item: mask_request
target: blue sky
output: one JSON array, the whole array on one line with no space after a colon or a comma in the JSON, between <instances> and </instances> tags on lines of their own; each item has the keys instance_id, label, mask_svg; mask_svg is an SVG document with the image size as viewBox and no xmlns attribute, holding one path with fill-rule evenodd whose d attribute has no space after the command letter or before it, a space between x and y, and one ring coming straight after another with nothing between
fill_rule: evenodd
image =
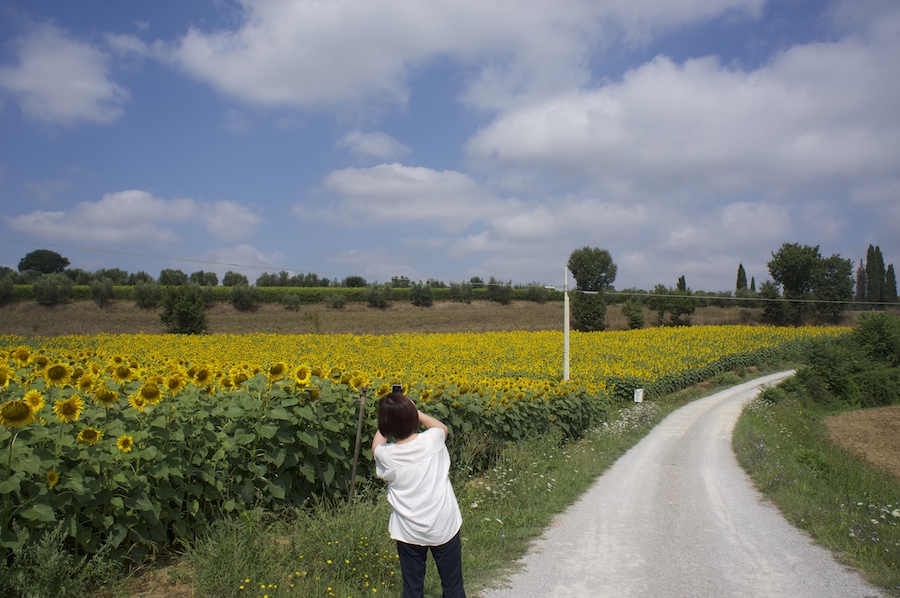
<instances>
[{"instance_id":1,"label":"blue sky","mask_svg":"<svg viewBox=\"0 0 900 598\"><path fill-rule=\"evenodd\" d=\"M100 0L0 1L0 264L14 268L31 249L53 248L83 270L114 268L158 274L164 268L244 273L253 281L264 271L314 272L331 279L360 274L370 281L486 278L560 285L570 251L583 246L607 248L618 266L617 288L674 286L682 274L692 289L732 291L739 262L758 284L769 277L765 264L785 241L819 246L823 255L839 254L858 263L870 243L880 246L888 264L900 257L900 4L892 0L568 0L564 4L547 0L215 0L131 2Z\"/></svg>"}]
</instances>

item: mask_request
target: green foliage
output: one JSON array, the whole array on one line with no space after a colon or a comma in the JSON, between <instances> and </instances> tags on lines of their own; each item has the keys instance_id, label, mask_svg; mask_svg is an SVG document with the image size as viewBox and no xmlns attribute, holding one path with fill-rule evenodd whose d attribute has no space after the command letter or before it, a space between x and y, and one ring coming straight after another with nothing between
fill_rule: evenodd
<instances>
[{"instance_id":1,"label":"green foliage","mask_svg":"<svg viewBox=\"0 0 900 598\"><path fill-rule=\"evenodd\" d=\"M511 281L507 283L497 280L493 277L490 277L486 290L487 299L501 304L502 305L507 305L511 304L513 291Z\"/></svg>"},{"instance_id":2,"label":"green foliage","mask_svg":"<svg viewBox=\"0 0 900 598\"><path fill-rule=\"evenodd\" d=\"M390 306L392 297L392 286L388 283L382 284L374 283L366 287L366 300L369 307L383 309Z\"/></svg>"},{"instance_id":3,"label":"green foliage","mask_svg":"<svg viewBox=\"0 0 900 598\"><path fill-rule=\"evenodd\" d=\"M605 329L606 302L604 294L600 293L591 294L576 292L571 294L571 316L574 327L578 330L590 332L593 331L601 331Z\"/></svg>"},{"instance_id":4,"label":"green foliage","mask_svg":"<svg viewBox=\"0 0 900 598\"><path fill-rule=\"evenodd\" d=\"M622 313L628 319L630 329L639 329L643 328L645 324L645 320L642 305L631 299L625 301L622 307Z\"/></svg>"},{"instance_id":5,"label":"green foliage","mask_svg":"<svg viewBox=\"0 0 900 598\"><path fill-rule=\"evenodd\" d=\"M748 286L746 274L745 270L742 263L738 267L736 282L736 291L747 290Z\"/></svg>"},{"instance_id":6,"label":"green foliage","mask_svg":"<svg viewBox=\"0 0 900 598\"><path fill-rule=\"evenodd\" d=\"M675 325L682 325L686 323L681 318L694 312L697 306L698 300L691 296L692 292L685 287L684 277L680 277L678 286L683 288L670 289L661 284L656 285L654 291L647 296L647 304L649 308L657 312L660 325L666 324L665 319L666 314L670 314L670 324Z\"/></svg>"},{"instance_id":7,"label":"green foliage","mask_svg":"<svg viewBox=\"0 0 900 598\"><path fill-rule=\"evenodd\" d=\"M62 273L70 264L69 260L53 250L39 249L30 252L19 261L18 268L19 272L36 271L43 274Z\"/></svg>"},{"instance_id":8,"label":"green foliage","mask_svg":"<svg viewBox=\"0 0 900 598\"><path fill-rule=\"evenodd\" d=\"M420 282L412 285L409 289L410 300L413 305L421 307L429 307L433 305L434 301L434 294L431 286Z\"/></svg>"},{"instance_id":9,"label":"green foliage","mask_svg":"<svg viewBox=\"0 0 900 598\"><path fill-rule=\"evenodd\" d=\"M189 283L189 279L187 274L180 270L174 269L163 269L158 278L158 284L165 286L174 286L185 285Z\"/></svg>"},{"instance_id":10,"label":"green foliage","mask_svg":"<svg viewBox=\"0 0 900 598\"><path fill-rule=\"evenodd\" d=\"M229 301L234 308L242 312L253 311L257 309L259 305L259 289L255 286L242 285L236 285L231 287ZM297 303L299 306L299 297Z\"/></svg>"},{"instance_id":11,"label":"green foliage","mask_svg":"<svg viewBox=\"0 0 900 598\"><path fill-rule=\"evenodd\" d=\"M114 292L113 281L108 278L101 278L93 280L90 284L90 291L92 300L95 301L100 308L104 308L108 306L114 297Z\"/></svg>"},{"instance_id":12,"label":"green foliage","mask_svg":"<svg viewBox=\"0 0 900 598\"><path fill-rule=\"evenodd\" d=\"M364 288L369 285L364 277L355 275L351 275L343 279L341 286L351 288Z\"/></svg>"},{"instance_id":13,"label":"green foliage","mask_svg":"<svg viewBox=\"0 0 900 598\"><path fill-rule=\"evenodd\" d=\"M470 304L473 297L473 287L471 283L451 283L449 289L448 298L450 301Z\"/></svg>"},{"instance_id":14,"label":"green foliage","mask_svg":"<svg viewBox=\"0 0 900 598\"><path fill-rule=\"evenodd\" d=\"M218 277L216 273L212 272L206 272L202 270L190 274L189 282L203 286L212 286L214 287L218 285Z\"/></svg>"},{"instance_id":15,"label":"green foliage","mask_svg":"<svg viewBox=\"0 0 900 598\"><path fill-rule=\"evenodd\" d=\"M585 246L572 252L567 263L567 267L576 281L576 289L584 291L605 291L611 289L615 281L618 266L612 261L611 253L607 250Z\"/></svg>"},{"instance_id":16,"label":"green foliage","mask_svg":"<svg viewBox=\"0 0 900 598\"><path fill-rule=\"evenodd\" d=\"M545 303L548 301L551 291L538 283L530 283L525 290L525 300L541 304Z\"/></svg>"},{"instance_id":17,"label":"green foliage","mask_svg":"<svg viewBox=\"0 0 900 598\"><path fill-rule=\"evenodd\" d=\"M281 301L283 306L287 309L293 311L298 311L300 308L302 302L300 297L293 293L288 293L283 296Z\"/></svg>"},{"instance_id":18,"label":"green foliage","mask_svg":"<svg viewBox=\"0 0 900 598\"><path fill-rule=\"evenodd\" d=\"M118 268L114 268L110 269L102 269L98 270L93 273L93 279L100 279L105 278L110 280L115 285L124 285L128 284L129 274L125 271ZM78 283L76 280L76 284L84 284L82 283Z\"/></svg>"},{"instance_id":19,"label":"green foliage","mask_svg":"<svg viewBox=\"0 0 900 598\"><path fill-rule=\"evenodd\" d=\"M144 271L139 271L136 273L129 274L127 282L125 284L129 286L133 286L142 283L149 283L156 282L154 278L151 275Z\"/></svg>"},{"instance_id":20,"label":"green foliage","mask_svg":"<svg viewBox=\"0 0 900 598\"><path fill-rule=\"evenodd\" d=\"M391 280L391 284L393 288L409 288L411 285L409 278L406 276L393 276Z\"/></svg>"},{"instance_id":21,"label":"green foliage","mask_svg":"<svg viewBox=\"0 0 900 598\"><path fill-rule=\"evenodd\" d=\"M162 299L162 286L155 282L139 282L132 287L132 296L137 306L142 309L153 309L159 306Z\"/></svg>"},{"instance_id":22,"label":"green foliage","mask_svg":"<svg viewBox=\"0 0 900 598\"><path fill-rule=\"evenodd\" d=\"M13 276L8 275L0 278L0 306L6 305L15 301L16 299L16 293L13 282Z\"/></svg>"},{"instance_id":23,"label":"green foliage","mask_svg":"<svg viewBox=\"0 0 900 598\"><path fill-rule=\"evenodd\" d=\"M69 300L72 295L73 283L66 275L59 273L54 273L43 275L32 284L32 293L34 298L39 305L50 307L54 306Z\"/></svg>"},{"instance_id":24,"label":"green foliage","mask_svg":"<svg viewBox=\"0 0 900 598\"><path fill-rule=\"evenodd\" d=\"M865 353L868 359L874 361L880 361L891 367L900 367L900 317L881 313L865 315L858 326L854 330L852 337L854 341Z\"/></svg>"},{"instance_id":25,"label":"green foliage","mask_svg":"<svg viewBox=\"0 0 900 598\"><path fill-rule=\"evenodd\" d=\"M230 287L239 285L244 284L249 286L249 282L248 277L244 275L233 271L228 271L224 276L222 281L222 285Z\"/></svg>"},{"instance_id":26,"label":"green foliage","mask_svg":"<svg viewBox=\"0 0 900 598\"><path fill-rule=\"evenodd\" d=\"M183 284L176 286L165 286L163 290L162 304L163 310L160 316L160 320L170 333L187 334L201 334L207 329L207 317L205 311L206 305L201 292L201 288L196 285Z\"/></svg>"},{"instance_id":27,"label":"green foliage","mask_svg":"<svg viewBox=\"0 0 900 598\"><path fill-rule=\"evenodd\" d=\"M340 309L344 307L346 303L346 295L339 293L332 293L324 297L323 302L329 307L335 309Z\"/></svg>"},{"instance_id":28,"label":"green foliage","mask_svg":"<svg viewBox=\"0 0 900 598\"><path fill-rule=\"evenodd\" d=\"M885 281L886 273L884 260L880 247L869 245L867 250L866 265L865 269L866 273L866 282L867 286L865 295L868 302L878 303L884 301Z\"/></svg>"}]
</instances>

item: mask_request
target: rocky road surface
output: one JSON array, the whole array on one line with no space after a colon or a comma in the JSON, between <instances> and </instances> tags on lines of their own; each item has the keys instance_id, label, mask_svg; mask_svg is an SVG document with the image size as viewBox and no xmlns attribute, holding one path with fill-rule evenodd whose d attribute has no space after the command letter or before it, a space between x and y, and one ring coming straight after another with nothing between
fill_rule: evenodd
<instances>
[{"instance_id":1,"label":"rocky road surface","mask_svg":"<svg viewBox=\"0 0 900 598\"><path fill-rule=\"evenodd\" d=\"M752 381L689 404L671 414L609 470L536 541L515 572L498 588L481 592L482 598L653 597L798 597L821 598L876 597L886 595L864 581L858 573L836 562L829 551L813 544L809 537L787 523L774 507L766 502L736 461L730 444L733 427L745 402L757 395L761 387L791 375L787 371Z\"/></svg>"}]
</instances>

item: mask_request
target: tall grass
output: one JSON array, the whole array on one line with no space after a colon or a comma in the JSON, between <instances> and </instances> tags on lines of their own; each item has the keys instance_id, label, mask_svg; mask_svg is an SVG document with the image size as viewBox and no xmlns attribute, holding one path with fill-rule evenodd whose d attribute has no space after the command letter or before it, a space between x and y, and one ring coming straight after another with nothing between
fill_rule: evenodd
<instances>
[{"instance_id":1,"label":"tall grass","mask_svg":"<svg viewBox=\"0 0 900 598\"><path fill-rule=\"evenodd\" d=\"M834 407L824 407L808 399L794 380L784 385L768 390L748 405L737 424L733 440L736 455L759 489L777 505L789 521L812 534L820 544L832 549L845 561L860 569L871 581L900 596L900 478L874 468L855 455L831 442L823 418L835 412Z\"/></svg>"}]
</instances>

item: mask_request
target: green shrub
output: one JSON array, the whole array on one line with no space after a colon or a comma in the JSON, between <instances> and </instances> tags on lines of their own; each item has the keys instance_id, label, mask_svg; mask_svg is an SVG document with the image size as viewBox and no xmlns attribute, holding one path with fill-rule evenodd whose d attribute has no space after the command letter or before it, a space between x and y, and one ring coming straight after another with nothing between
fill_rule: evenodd
<instances>
[{"instance_id":1,"label":"green shrub","mask_svg":"<svg viewBox=\"0 0 900 598\"><path fill-rule=\"evenodd\" d=\"M488 300L496 302L502 305L507 305L511 304L513 291L511 283L503 283L491 277L487 286L487 296Z\"/></svg>"},{"instance_id":2,"label":"green shrub","mask_svg":"<svg viewBox=\"0 0 900 598\"><path fill-rule=\"evenodd\" d=\"M595 294L588 294L577 292L572 294L571 300L572 304L571 316L574 327L581 331L601 331L605 329L606 304L604 295L599 293Z\"/></svg>"},{"instance_id":3,"label":"green shrub","mask_svg":"<svg viewBox=\"0 0 900 598\"><path fill-rule=\"evenodd\" d=\"M531 284L526 287L525 292L525 300L541 304L546 303L549 298L549 289L548 289L541 285L535 284Z\"/></svg>"},{"instance_id":4,"label":"green shrub","mask_svg":"<svg viewBox=\"0 0 900 598\"><path fill-rule=\"evenodd\" d=\"M333 293L328 295L324 298L324 302L328 307L336 309L340 309L344 307L346 302L346 299L344 295L339 293Z\"/></svg>"},{"instance_id":5,"label":"green shrub","mask_svg":"<svg viewBox=\"0 0 900 598\"><path fill-rule=\"evenodd\" d=\"M300 307L301 303L301 298L297 295L293 293L288 293L283 296L281 302L285 308L294 311L298 311Z\"/></svg>"},{"instance_id":6,"label":"green shrub","mask_svg":"<svg viewBox=\"0 0 900 598\"><path fill-rule=\"evenodd\" d=\"M412 285L409 289L409 297L411 302L414 306L425 307L429 307L433 305L434 301L434 294L431 286L420 282Z\"/></svg>"},{"instance_id":7,"label":"green shrub","mask_svg":"<svg viewBox=\"0 0 900 598\"><path fill-rule=\"evenodd\" d=\"M207 327L207 317L205 311L206 306L202 296L200 286L189 284L170 286L164 287L162 300L163 310L160 316L161 323L167 328L168 332L184 334L198 334L204 332Z\"/></svg>"},{"instance_id":8,"label":"green shrub","mask_svg":"<svg viewBox=\"0 0 900 598\"><path fill-rule=\"evenodd\" d=\"M51 274L44 274L33 283L32 288L32 292L36 301L40 305L50 307L69 300L72 295L73 282L64 274L55 273Z\"/></svg>"},{"instance_id":9,"label":"green shrub","mask_svg":"<svg viewBox=\"0 0 900 598\"><path fill-rule=\"evenodd\" d=\"M142 309L154 309L160 304L162 297L162 286L155 282L138 282L132 289L132 296L137 306Z\"/></svg>"},{"instance_id":10,"label":"green shrub","mask_svg":"<svg viewBox=\"0 0 900 598\"><path fill-rule=\"evenodd\" d=\"M96 302L100 308L104 308L109 305L114 297L114 289L112 280L108 278L101 278L91 281L90 286L91 299Z\"/></svg>"},{"instance_id":11,"label":"green shrub","mask_svg":"<svg viewBox=\"0 0 900 598\"><path fill-rule=\"evenodd\" d=\"M473 286L469 283L451 283L447 298L451 301L456 302L460 302L468 304L472 303L473 293Z\"/></svg>"},{"instance_id":12,"label":"green shrub","mask_svg":"<svg viewBox=\"0 0 900 598\"><path fill-rule=\"evenodd\" d=\"M13 276L8 275L0 279L0 306L14 302L16 298L16 293L13 281Z\"/></svg>"},{"instance_id":13,"label":"green shrub","mask_svg":"<svg viewBox=\"0 0 900 598\"><path fill-rule=\"evenodd\" d=\"M639 329L643 328L645 324L645 320L642 305L638 302L634 301L631 299L627 299L622 307L622 313L628 319L630 329Z\"/></svg>"},{"instance_id":14,"label":"green shrub","mask_svg":"<svg viewBox=\"0 0 900 598\"><path fill-rule=\"evenodd\" d=\"M389 283L381 284L374 283L368 286L366 290L366 300L369 307L382 309L386 308L390 305L392 296L392 288Z\"/></svg>"},{"instance_id":15,"label":"green shrub","mask_svg":"<svg viewBox=\"0 0 900 598\"><path fill-rule=\"evenodd\" d=\"M231 288L229 301L234 308L240 311L244 312L256 310L259 304L259 292L257 286L241 285L232 286Z\"/></svg>"}]
</instances>

